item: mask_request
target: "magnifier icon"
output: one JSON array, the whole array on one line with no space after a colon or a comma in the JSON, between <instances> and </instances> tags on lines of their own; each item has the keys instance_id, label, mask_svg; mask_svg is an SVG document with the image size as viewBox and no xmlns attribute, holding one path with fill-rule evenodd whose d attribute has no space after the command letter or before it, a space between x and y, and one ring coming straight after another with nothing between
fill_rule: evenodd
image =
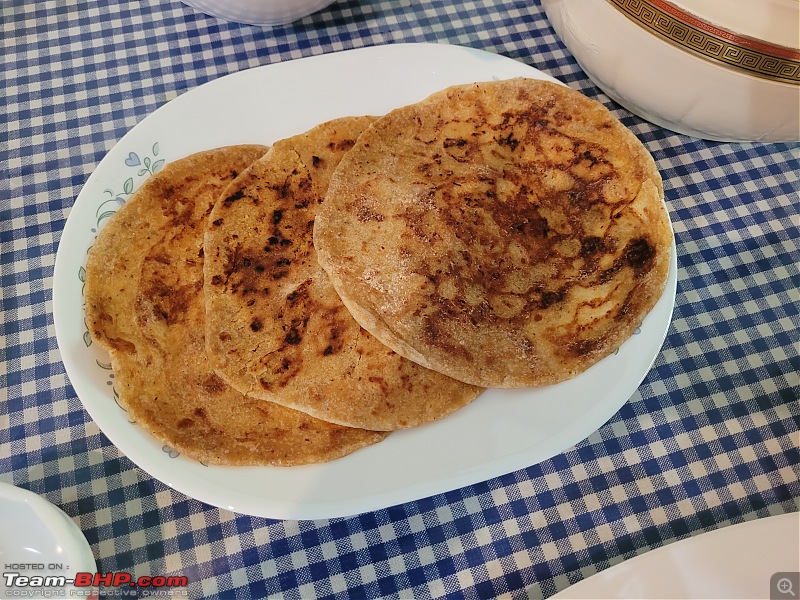
<instances>
[{"instance_id":1,"label":"magnifier icon","mask_svg":"<svg viewBox=\"0 0 800 600\"><path fill-rule=\"evenodd\" d=\"M788 594L792 596L792 597L796 597L796 595L793 591L793 585L791 580L787 578L782 578L777 581L776 586L779 592L783 594Z\"/></svg>"}]
</instances>

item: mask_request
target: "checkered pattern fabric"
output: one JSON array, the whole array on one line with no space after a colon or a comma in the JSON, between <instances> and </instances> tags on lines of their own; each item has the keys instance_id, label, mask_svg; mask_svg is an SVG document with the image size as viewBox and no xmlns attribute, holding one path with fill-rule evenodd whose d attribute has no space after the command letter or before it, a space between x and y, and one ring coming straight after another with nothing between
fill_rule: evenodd
<instances>
[{"instance_id":1,"label":"checkered pattern fabric","mask_svg":"<svg viewBox=\"0 0 800 600\"><path fill-rule=\"evenodd\" d=\"M173 0L4 1L0 3L2 112L0 123L0 269L2 309L0 356L0 479L37 492L67 512L85 533L101 571L122 570L137 575L187 574L191 598L443 598L546 597L587 576L663 544L737 522L797 510L800 496L800 362L798 358L800 146L783 144L723 144L695 140L655 127L613 104L589 80L553 32L539 4L530 0L343 0L290 26L263 28L223 22ZM484 49L523 61L604 102L649 147L661 172L676 237L679 267L677 305L663 350L639 390L610 421L578 445L542 463L467 488L354 517L324 521L274 521L232 513L186 497L140 470L111 444L86 413L66 377L55 340L51 287L56 249L67 213L88 175L115 142L146 115L180 93L221 76L255 66L356 47L411 41L450 43Z\"/></svg>"}]
</instances>

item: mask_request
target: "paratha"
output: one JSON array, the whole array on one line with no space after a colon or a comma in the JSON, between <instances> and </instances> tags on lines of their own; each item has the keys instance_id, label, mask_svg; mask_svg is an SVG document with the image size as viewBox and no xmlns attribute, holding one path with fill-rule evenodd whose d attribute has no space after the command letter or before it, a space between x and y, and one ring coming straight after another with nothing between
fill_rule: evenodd
<instances>
[{"instance_id":1,"label":"paratha","mask_svg":"<svg viewBox=\"0 0 800 600\"><path fill-rule=\"evenodd\" d=\"M175 161L151 177L104 226L90 251L86 268L86 321L94 341L110 352L119 401L131 418L165 444L182 453L209 464L244 465L294 465L331 460L383 439L386 434L335 426L281 406L244 397L222 381L210 366L205 353L202 244L206 218L217 197L230 182L268 150L265 146L232 146L203 152Z\"/></svg>"},{"instance_id":2,"label":"paratha","mask_svg":"<svg viewBox=\"0 0 800 600\"><path fill-rule=\"evenodd\" d=\"M220 378L245 395L281 404L333 423L375 430L391 430L420 425L440 418L471 402L481 390L426 369L395 354L359 326L350 315L317 262L312 240L313 221L324 197L330 175L364 129L373 121L373 117L347 117L318 125L307 132L275 143L267 155L253 164L218 201L209 218L205 241L206 338L208 354Z\"/></svg>"},{"instance_id":3,"label":"paratha","mask_svg":"<svg viewBox=\"0 0 800 600\"><path fill-rule=\"evenodd\" d=\"M662 294L667 276L672 235L658 170L642 143L601 104L560 84L522 78L457 86L439 92L418 103L392 111L375 122L338 164L315 224L314 241L318 259L345 304L359 324L396 352L426 367L474 385L512 388L552 384L571 378L615 350L634 331Z\"/></svg>"}]
</instances>

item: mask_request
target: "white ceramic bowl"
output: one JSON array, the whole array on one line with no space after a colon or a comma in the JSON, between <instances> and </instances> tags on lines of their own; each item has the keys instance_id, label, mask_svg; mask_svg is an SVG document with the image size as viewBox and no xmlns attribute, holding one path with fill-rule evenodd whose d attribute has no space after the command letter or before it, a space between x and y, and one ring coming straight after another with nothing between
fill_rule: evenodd
<instances>
[{"instance_id":1,"label":"white ceramic bowl","mask_svg":"<svg viewBox=\"0 0 800 600\"><path fill-rule=\"evenodd\" d=\"M0 562L4 573L16 573L24 577L36 576L73 578L77 572L95 573L97 569L91 548L77 525L61 510L33 492L5 483L0 483ZM15 585L13 580L10 587L6 586L8 574L0 579L0 597L18 596L23 593L32 593L32 589ZM92 590L65 585L52 588L54 594L72 595L84 597Z\"/></svg>"},{"instance_id":2,"label":"white ceramic bowl","mask_svg":"<svg viewBox=\"0 0 800 600\"><path fill-rule=\"evenodd\" d=\"M278 25L292 22L317 11L333 3L334 0L183 0L185 4L189 5L207 14L231 21L248 24L259 25Z\"/></svg>"},{"instance_id":3,"label":"white ceramic bowl","mask_svg":"<svg viewBox=\"0 0 800 600\"><path fill-rule=\"evenodd\" d=\"M796 141L800 138L800 2L795 0L604 0L541 0L553 28L587 74L607 95L632 112L670 130L700 138L724 141Z\"/></svg>"}]
</instances>

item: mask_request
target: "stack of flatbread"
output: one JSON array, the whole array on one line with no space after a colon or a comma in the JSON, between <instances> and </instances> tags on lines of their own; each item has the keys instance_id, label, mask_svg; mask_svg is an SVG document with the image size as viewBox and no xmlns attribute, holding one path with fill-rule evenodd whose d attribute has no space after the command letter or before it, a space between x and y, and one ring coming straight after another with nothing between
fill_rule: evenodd
<instances>
[{"instance_id":1,"label":"stack of flatbread","mask_svg":"<svg viewBox=\"0 0 800 600\"><path fill-rule=\"evenodd\" d=\"M120 402L136 422L177 450L207 463L293 465L331 460L384 439L393 430L419 426L443 418L473 401L485 387L529 387L553 384L574 376L615 350L641 322L663 292L672 238L658 171L642 144L600 104L562 86L530 78L456 86L380 117L343 117L272 145L217 148L175 161L147 181L104 227L88 257L85 292L87 321L93 339L110 352Z\"/></svg>"}]
</instances>

